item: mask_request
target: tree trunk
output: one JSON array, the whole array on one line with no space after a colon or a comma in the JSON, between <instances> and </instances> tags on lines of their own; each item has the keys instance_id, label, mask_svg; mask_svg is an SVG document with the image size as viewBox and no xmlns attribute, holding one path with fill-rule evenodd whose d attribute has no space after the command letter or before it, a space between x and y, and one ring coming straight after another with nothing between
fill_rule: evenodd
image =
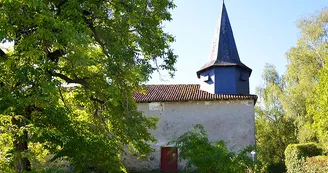
<instances>
[{"instance_id":1,"label":"tree trunk","mask_svg":"<svg viewBox=\"0 0 328 173\"><path fill-rule=\"evenodd\" d=\"M17 172L30 171L31 171L31 164L27 157L22 157L22 154L23 152L28 150L28 143L27 141L28 137L28 133L25 129L22 136L18 136L17 134L13 135L15 136L14 142L13 140L14 147L15 153L16 151L17 156L15 159L15 169ZM17 125L19 128L21 123L18 121L13 117L12 119L12 123L13 125Z\"/></svg>"}]
</instances>

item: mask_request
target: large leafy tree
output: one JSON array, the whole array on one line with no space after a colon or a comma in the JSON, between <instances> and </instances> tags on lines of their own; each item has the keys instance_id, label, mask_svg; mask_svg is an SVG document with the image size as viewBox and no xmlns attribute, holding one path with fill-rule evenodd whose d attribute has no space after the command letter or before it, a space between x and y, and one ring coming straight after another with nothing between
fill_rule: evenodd
<instances>
[{"instance_id":1,"label":"large leafy tree","mask_svg":"<svg viewBox=\"0 0 328 173\"><path fill-rule=\"evenodd\" d=\"M271 165L277 163L283 163L284 157L284 150L288 144L293 143L315 141L319 140L324 145L326 128L324 128L326 124L324 116L325 111L325 98L326 70L319 71L326 66L326 62L328 33L328 10L326 9L315 15L303 19L298 22L298 27L301 31L300 37L296 45L289 50L286 55L288 64L284 75L280 76L272 65L265 66L263 77L264 85L256 90L260 101L256 109L256 132L258 152L259 159L267 165Z\"/></svg>"},{"instance_id":2,"label":"large leafy tree","mask_svg":"<svg viewBox=\"0 0 328 173\"><path fill-rule=\"evenodd\" d=\"M314 95L315 96L310 98L309 97L307 106L308 112L308 116L312 117L311 127L315 134L320 144L328 151L328 133L327 135L328 127L328 116L327 118L328 110L328 65L327 63L321 71L319 77L319 81L315 86L313 89ZM328 54L326 57L328 58Z\"/></svg>"},{"instance_id":3,"label":"large leafy tree","mask_svg":"<svg viewBox=\"0 0 328 173\"><path fill-rule=\"evenodd\" d=\"M311 132L311 128L307 125L311 122L311 117L306 116L307 114L306 103L307 99L313 96L312 88L317 83L320 69L322 69L326 63L325 58L325 54L327 51L326 47L328 38L328 10L326 9L315 15L303 19L299 21L298 26L301 32L301 35L297 43L287 54L287 60L288 62L285 76L284 77L286 84L286 92L284 97L283 106L287 116L296 118L295 124L296 124L299 130L298 139L301 142L305 142L315 140L314 134Z\"/></svg>"},{"instance_id":4,"label":"large leafy tree","mask_svg":"<svg viewBox=\"0 0 328 173\"><path fill-rule=\"evenodd\" d=\"M47 150L49 156L53 156L51 160L65 159L79 171L84 171L88 169L114 171L122 169L120 155L126 145L135 152L144 153L151 151L146 142L155 140L147 130L155 127L155 121L144 117L136 108L132 95L135 90L148 79L154 70L167 70L172 74L176 60L169 43L174 41L173 37L162 30L162 22L171 20L170 9L174 8L174 4L169 0L138 0L132 1L114 0L3 0L0 3L0 41L13 43L12 52L0 51L0 120L1 150L0 155L5 155L6 159L0 165L7 165L9 169L13 168L17 171L29 171L36 166L34 151L32 147L37 146Z\"/></svg>"},{"instance_id":5,"label":"large leafy tree","mask_svg":"<svg viewBox=\"0 0 328 173\"><path fill-rule=\"evenodd\" d=\"M258 155L258 159L265 165L269 166L273 166L278 164L283 165L284 161L284 151L288 144L296 142L296 133L295 128L293 123L293 119L287 117L283 109L281 99L284 95L284 90L285 86L281 76L277 72L274 66L267 64L264 69L263 76L263 85L258 87L256 91L259 98L259 102L255 108L256 120L256 134Z\"/></svg>"}]
</instances>

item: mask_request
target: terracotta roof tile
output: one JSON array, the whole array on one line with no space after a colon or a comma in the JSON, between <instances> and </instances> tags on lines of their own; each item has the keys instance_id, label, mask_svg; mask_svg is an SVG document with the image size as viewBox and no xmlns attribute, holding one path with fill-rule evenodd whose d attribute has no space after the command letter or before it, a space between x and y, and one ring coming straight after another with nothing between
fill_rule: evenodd
<instances>
[{"instance_id":1,"label":"terracotta roof tile","mask_svg":"<svg viewBox=\"0 0 328 173\"><path fill-rule=\"evenodd\" d=\"M197 101L202 101L225 100L254 100L256 103L257 97L256 95L251 95L229 94L213 94L200 90L200 85L196 84L172 84L168 85L146 85L144 89L145 91L140 92L136 92L134 95L135 100L139 103L148 102L176 102Z\"/></svg>"}]
</instances>

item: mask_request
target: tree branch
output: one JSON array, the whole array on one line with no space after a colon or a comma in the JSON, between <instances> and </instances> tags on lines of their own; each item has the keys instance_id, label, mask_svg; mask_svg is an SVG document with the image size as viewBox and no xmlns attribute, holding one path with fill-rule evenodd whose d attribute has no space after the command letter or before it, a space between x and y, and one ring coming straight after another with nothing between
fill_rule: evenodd
<instances>
[{"instance_id":1,"label":"tree branch","mask_svg":"<svg viewBox=\"0 0 328 173\"><path fill-rule=\"evenodd\" d=\"M0 48L0 58L5 58L3 59L7 58L7 57L6 53L2 50Z\"/></svg>"},{"instance_id":2,"label":"tree branch","mask_svg":"<svg viewBox=\"0 0 328 173\"><path fill-rule=\"evenodd\" d=\"M88 88L88 84L85 78L77 78L77 77L73 79L72 79L65 75L60 73L52 72L51 74L56 77L58 77L62 79L67 83L70 84L68 83L73 83L80 84L86 88Z\"/></svg>"},{"instance_id":3,"label":"tree branch","mask_svg":"<svg viewBox=\"0 0 328 173\"><path fill-rule=\"evenodd\" d=\"M58 87L58 88L61 99L62 100L65 107L67 107L66 104L66 102L61 91L61 86Z\"/></svg>"},{"instance_id":4,"label":"tree branch","mask_svg":"<svg viewBox=\"0 0 328 173\"><path fill-rule=\"evenodd\" d=\"M106 50L105 45L100 39L100 38L96 31L96 28L94 27L92 19L88 20L86 16L86 15L90 15L91 13L85 10L83 12L84 17L83 15L83 18L85 22L88 26L89 28L92 32L95 40L100 46L104 54L108 57L110 57Z\"/></svg>"},{"instance_id":5,"label":"tree branch","mask_svg":"<svg viewBox=\"0 0 328 173\"><path fill-rule=\"evenodd\" d=\"M67 52L61 49L55 51L53 52L49 52L51 51L47 50L47 57L52 61L57 63L60 57L66 54Z\"/></svg>"}]
</instances>

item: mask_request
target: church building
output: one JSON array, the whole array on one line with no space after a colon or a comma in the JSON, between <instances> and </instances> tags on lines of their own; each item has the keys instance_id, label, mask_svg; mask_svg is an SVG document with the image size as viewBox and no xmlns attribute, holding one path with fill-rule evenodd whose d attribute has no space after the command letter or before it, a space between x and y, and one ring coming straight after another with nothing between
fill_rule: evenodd
<instances>
[{"instance_id":1,"label":"church building","mask_svg":"<svg viewBox=\"0 0 328 173\"><path fill-rule=\"evenodd\" d=\"M249 80L252 70L247 66L241 62L237 49L227 11L224 2L222 8L208 61L197 71L195 69L195 75L199 80L201 84L192 84L146 85L145 89L146 93L135 93L134 97L137 103L139 110L143 112L145 116L152 116L160 118L156 129L151 133L157 138L157 142L152 145L153 151L146 160L136 160L136 158L125 158L124 161L128 169L137 171L144 170L161 170L164 172L174 172L183 167L183 163L172 163L172 158L168 153L171 149L168 142L173 140L190 130L197 124L202 124L207 132L210 141L215 141L224 140L230 149L236 152L250 145L255 145L255 127L254 106L257 100L257 95L250 95ZM180 156L177 150L173 155Z\"/></svg>"}]
</instances>

